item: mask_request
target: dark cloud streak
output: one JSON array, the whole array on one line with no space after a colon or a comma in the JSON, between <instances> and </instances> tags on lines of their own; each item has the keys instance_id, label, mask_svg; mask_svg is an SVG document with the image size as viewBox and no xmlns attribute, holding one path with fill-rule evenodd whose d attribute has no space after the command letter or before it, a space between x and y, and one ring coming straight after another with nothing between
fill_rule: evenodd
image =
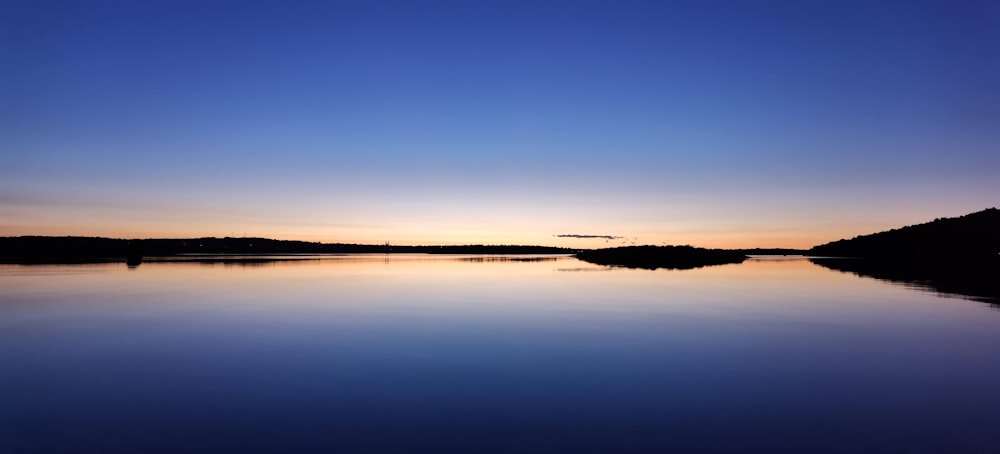
<instances>
[{"instance_id":1,"label":"dark cloud streak","mask_svg":"<svg viewBox=\"0 0 1000 454\"><path fill-rule=\"evenodd\" d=\"M598 235L576 234L557 234L556 237L563 238L568 238L591 239L604 239L609 240L620 239L625 238L620 236L606 235Z\"/></svg>"}]
</instances>

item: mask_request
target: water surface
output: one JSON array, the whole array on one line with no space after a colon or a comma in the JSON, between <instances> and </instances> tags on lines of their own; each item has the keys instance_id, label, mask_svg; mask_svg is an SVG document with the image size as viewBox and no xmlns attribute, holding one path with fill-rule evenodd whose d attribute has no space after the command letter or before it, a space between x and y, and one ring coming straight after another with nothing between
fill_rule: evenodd
<instances>
[{"instance_id":1,"label":"water surface","mask_svg":"<svg viewBox=\"0 0 1000 454\"><path fill-rule=\"evenodd\" d=\"M1000 312L994 306L829 270L805 260L762 260L683 271L604 268L566 257L538 257L532 260L473 256L373 255L272 262L153 262L128 270L124 264L0 266L0 452L204 452L557 451L767 451L992 452L1000 430Z\"/></svg>"}]
</instances>

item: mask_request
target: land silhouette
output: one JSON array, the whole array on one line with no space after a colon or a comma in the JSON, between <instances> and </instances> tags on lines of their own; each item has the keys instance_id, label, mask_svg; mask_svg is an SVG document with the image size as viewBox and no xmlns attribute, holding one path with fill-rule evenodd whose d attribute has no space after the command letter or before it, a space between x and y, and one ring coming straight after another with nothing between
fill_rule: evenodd
<instances>
[{"instance_id":1,"label":"land silhouette","mask_svg":"<svg viewBox=\"0 0 1000 454\"><path fill-rule=\"evenodd\" d=\"M652 269L686 269L741 262L751 255L809 255L813 262L828 268L874 278L925 286L940 292L964 295L984 300L1000 299L998 284L1000 273L1000 210L991 208L954 218L940 218L929 222L822 244L807 250L787 249L708 249L690 246L632 246L595 249L578 249L530 245L460 245L454 246L326 243L256 238L122 239L91 237L54 237L38 236L0 237L0 261L8 263L43 263L124 262L135 267L146 257L187 257L192 260L293 260L297 254L410 253L487 255L535 255L554 254L573 255L582 260L600 265Z\"/></svg>"},{"instance_id":2,"label":"land silhouette","mask_svg":"<svg viewBox=\"0 0 1000 454\"><path fill-rule=\"evenodd\" d=\"M940 293L954 295L1000 306L1000 210L992 208L954 218L940 218L930 222L837 241L817 246L810 250L812 262L830 269L930 290Z\"/></svg>"},{"instance_id":3,"label":"land silhouette","mask_svg":"<svg viewBox=\"0 0 1000 454\"><path fill-rule=\"evenodd\" d=\"M819 256L890 259L924 261L949 260L958 259L967 262L995 263L1000 255L1000 209L990 208L981 211L953 218L939 218L934 221L836 241L813 247L809 251L810 255Z\"/></svg>"},{"instance_id":4,"label":"land silhouette","mask_svg":"<svg viewBox=\"0 0 1000 454\"><path fill-rule=\"evenodd\" d=\"M9 263L57 263L137 261L144 257L169 257L203 255L229 255L268 256L306 254L393 253L462 254L500 254L515 255L548 254L572 254L579 250L557 247L522 245L475 245L417 246L384 244L374 245L368 244L326 243L258 238L211 237L183 239L118 239L94 237L72 237L23 236L19 237L0 237L0 259Z\"/></svg>"},{"instance_id":5,"label":"land silhouette","mask_svg":"<svg viewBox=\"0 0 1000 454\"><path fill-rule=\"evenodd\" d=\"M576 254L577 258L594 264L649 269L665 268L670 269L690 269L713 265L737 263L744 261L748 256L745 252L737 250L709 249L686 246L629 246L583 251Z\"/></svg>"}]
</instances>

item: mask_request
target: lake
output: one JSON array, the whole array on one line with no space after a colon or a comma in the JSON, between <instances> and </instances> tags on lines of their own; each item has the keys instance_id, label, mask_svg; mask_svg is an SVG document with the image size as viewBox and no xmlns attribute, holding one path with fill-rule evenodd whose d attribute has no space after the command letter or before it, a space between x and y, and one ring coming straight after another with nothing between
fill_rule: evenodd
<instances>
[{"instance_id":1,"label":"lake","mask_svg":"<svg viewBox=\"0 0 1000 454\"><path fill-rule=\"evenodd\" d=\"M1000 311L991 304L828 269L804 259L763 258L690 270L608 268L561 256L517 257L410 255L355 255L276 261L147 262L131 270L123 264L0 266L0 452L543 452L996 452L1000 444Z\"/></svg>"}]
</instances>

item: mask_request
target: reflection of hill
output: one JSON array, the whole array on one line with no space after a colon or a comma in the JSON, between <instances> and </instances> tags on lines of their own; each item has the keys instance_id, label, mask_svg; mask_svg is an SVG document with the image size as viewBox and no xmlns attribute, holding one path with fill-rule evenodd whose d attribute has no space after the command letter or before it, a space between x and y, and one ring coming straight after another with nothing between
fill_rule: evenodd
<instances>
[{"instance_id":1,"label":"reflection of hill","mask_svg":"<svg viewBox=\"0 0 1000 454\"><path fill-rule=\"evenodd\" d=\"M658 268L677 269L690 269L713 265L740 263L746 259L746 255L739 251L697 248L690 246L629 246L578 252L576 257L587 262L603 265L622 266L636 268L654 269Z\"/></svg>"},{"instance_id":2,"label":"reflection of hill","mask_svg":"<svg viewBox=\"0 0 1000 454\"><path fill-rule=\"evenodd\" d=\"M958 259L988 263L995 263L1000 252L1000 210L993 208L955 218L943 218L930 222L829 243L812 248L809 254L822 256L903 258L927 261L946 259Z\"/></svg>"},{"instance_id":3,"label":"reflection of hill","mask_svg":"<svg viewBox=\"0 0 1000 454\"><path fill-rule=\"evenodd\" d=\"M989 264L965 263L958 261L947 261L939 262L872 259L813 258L812 262L830 269L876 279L907 284L916 287L941 293L954 295L968 299L984 302L1000 306L1000 263Z\"/></svg>"}]
</instances>

